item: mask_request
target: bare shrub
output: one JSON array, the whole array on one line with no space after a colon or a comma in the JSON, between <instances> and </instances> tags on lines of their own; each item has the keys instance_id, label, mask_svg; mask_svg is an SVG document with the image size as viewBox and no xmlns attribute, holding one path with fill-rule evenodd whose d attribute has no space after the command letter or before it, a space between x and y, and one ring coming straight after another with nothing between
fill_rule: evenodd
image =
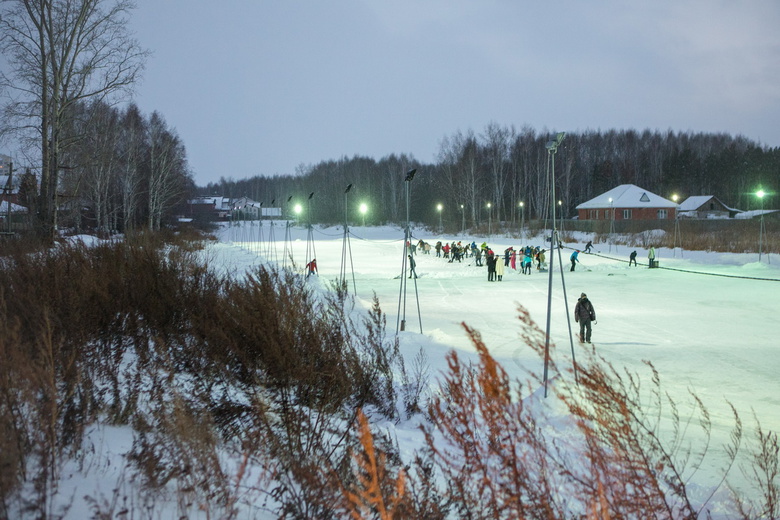
<instances>
[{"instance_id":1,"label":"bare shrub","mask_svg":"<svg viewBox=\"0 0 780 520\"><path fill-rule=\"evenodd\" d=\"M677 403L661 391L660 376L648 362L652 377L649 391L644 391L636 374L619 372L593 352L578 364L579 386L560 383L555 365L551 365L556 395L571 414L565 441L550 431L537 405L529 409L516 381L516 392L504 371L492 358L477 332L464 325L480 357L477 366L464 365L455 352L448 354L448 370L444 377L442 395L433 400L429 409L431 425L423 427L432 460L446 485L446 492L434 496L445 496L460 518L568 518L573 514L591 518L691 518L706 515L707 500L694 504L686 487L709 451L708 441L694 446L685 440L686 427L679 415ZM544 357L544 335L521 307L522 336L525 343ZM707 411L696 395L692 395L693 414L707 440L711 428ZM726 453L730 464L734 462L742 433L741 421L734 411L735 425ZM774 475L772 468L761 472L763 482ZM772 442L761 442L772 453ZM765 460L773 460L762 451ZM729 472L726 466L722 478Z\"/></svg>"},{"instance_id":2,"label":"bare shrub","mask_svg":"<svg viewBox=\"0 0 780 520\"><path fill-rule=\"evenodd\" d=\"M740 517L747 520L758 518L772 520L780 519L780 448L777 432L764 431L756 417L755 420L756 425L753 438L749 440L749 463L742 466L741 470L752 487L760 492L761 502L757 504L747 500L739 490L732 488L732 493L737 506Z\"/></svg>"}]
</instances>

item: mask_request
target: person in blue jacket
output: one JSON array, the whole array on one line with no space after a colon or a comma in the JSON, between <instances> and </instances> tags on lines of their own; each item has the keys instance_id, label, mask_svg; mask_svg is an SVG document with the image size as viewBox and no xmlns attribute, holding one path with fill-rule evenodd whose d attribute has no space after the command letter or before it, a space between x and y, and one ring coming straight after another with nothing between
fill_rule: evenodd
<instances>
[{"instance_id":1,"label":"person in blue jacket","mask_svg":"<svg viewBox=\"0 0 780 520\"><path fill-rule=\"evenodd\" d=\"M579 262L578 257L580 251L579 250L575 250L570 257L571 263L571 268L570 270L571 272L575 271L576 263Z\"/></svg>"}]
</instances>

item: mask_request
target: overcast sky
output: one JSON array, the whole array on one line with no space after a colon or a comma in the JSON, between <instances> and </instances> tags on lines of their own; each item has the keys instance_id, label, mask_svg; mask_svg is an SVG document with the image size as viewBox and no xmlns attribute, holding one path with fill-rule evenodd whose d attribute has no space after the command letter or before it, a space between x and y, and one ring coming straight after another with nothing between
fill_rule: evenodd
<instances>
[{"instance_id":1,"label":"overcast sky","mask_svg":"<svg viewBox=\"0 0 780 520\"><path fill-rule=\"evenodd\" d=\"M197 184L204 185L221 177L241 179L257 175L294 174L298 166L358 154L378 159L392 153L407 153L424 162L435 162L441 138L460 130L480 134L491 120L506 126L530 126L541 132L623 129L737 133L771 146L780 146L780 3L776 0L529 1L455 0L223 0L139 0L131 22L139 42L153 52L135 98L143 112L159 111L183 139Z\"/></svg>"}]
</instances>

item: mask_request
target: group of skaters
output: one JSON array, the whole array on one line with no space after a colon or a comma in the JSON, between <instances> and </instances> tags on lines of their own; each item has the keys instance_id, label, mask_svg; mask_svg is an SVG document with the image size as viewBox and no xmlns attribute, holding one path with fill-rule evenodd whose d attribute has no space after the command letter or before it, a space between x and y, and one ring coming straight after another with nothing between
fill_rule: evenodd
<instances>
[{"instance_id":1,"label":"group of skaters","mask_svg":"<svg viewBox=\"0 0 780 520\"><path fill-rule=\"evenodd\" d=\"M436 251L436 256L445 259L450 263L461 262L468 257L474 260L474 265L478 267L486 266L488 274L488 281L502 281L504 273L508 269L516 270L520 269L523 274L530 275L535 265L537 270L543 270L546 266L545 259L546 251L539 247L533 247L529 245L524 248L515 249L512 245L505 249L502 254L496 252L485 242L478 246L476 242L466 243L459 241L446 242L438 241L432 249ZM416 245L415 249L425 251L428 244L421 240Z\"/></svg>"},{"instance_id":2,"label":"group of skaters","mask_svg":"<svg viewBox=\"0 0 780 520\"><path fill-rule=\"evenodd\" d=\"M474 242L464 244L460 241L454 241L447 243L437 242L434 247L420 239L416 244L406 243L410 253L408 257L412 271L412 275L416 277L414 270L415 263L413 256L418 249L425 254L430 254L432 249L436 251L436 257L447 259L449 263L456 262L462 262L464 258L473 258L476 266L483 267L483 259L488 272L488 281L502 281L506 269L517 270L518 263L523 274L530 275L534 265L540 271L546 269L546 250L542 248L529 246L515 250L512 246L505 249L503 255L497 254L485 241L479 246ZM582 293L574 308L574 317L580 328L578 338L580 342L591 343L592 325L596 324L596 316L594 308L586 294ZM575 249L570 257L571 265L570 271L574 271L579 259L580 249ZM657 267L655 249L651 246L648 252L649 267ZM629 256L629 266L637 264L636 260L637 252L633 250ZM581 251L591 254L593 245L590 240Z\"/></svg>"},{"instance_id":3,"label":"group of skaters","mask_svg":"<svg viewBox=\"0 0 780 520\"><path fill-rule=\"evenodd\" d=\"M655 261L656 254L654 246L651 246L648 252L648 264L650 268L659 267ZM576 264L579 263L579 256L580 250L576 249L570 256L571 266L570 271L575 271ZM637 266L636 256L637 258L637 251L635 250L629 254L629 266ZM586 253L591 253L592 249L592 242L590 240L582 251Z\"/></svg>"}]
</instances>

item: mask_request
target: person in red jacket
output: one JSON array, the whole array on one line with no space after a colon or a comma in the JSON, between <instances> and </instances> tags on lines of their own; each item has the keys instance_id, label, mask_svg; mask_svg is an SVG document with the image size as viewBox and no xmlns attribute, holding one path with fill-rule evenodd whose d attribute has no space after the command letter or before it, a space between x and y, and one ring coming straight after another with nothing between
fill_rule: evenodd
<instances>
[{"instance_id":1,"label":"person in red jacket","mask_svg":"<svg viewBox=\"0 0 780 520\"><path fill-rule=\"evenodd\" d=\"M312 259L312 261L305 265L308 272L307 276L315 274L318 274L317 268L316 259Z\"/></svg>"}]
</instances>

